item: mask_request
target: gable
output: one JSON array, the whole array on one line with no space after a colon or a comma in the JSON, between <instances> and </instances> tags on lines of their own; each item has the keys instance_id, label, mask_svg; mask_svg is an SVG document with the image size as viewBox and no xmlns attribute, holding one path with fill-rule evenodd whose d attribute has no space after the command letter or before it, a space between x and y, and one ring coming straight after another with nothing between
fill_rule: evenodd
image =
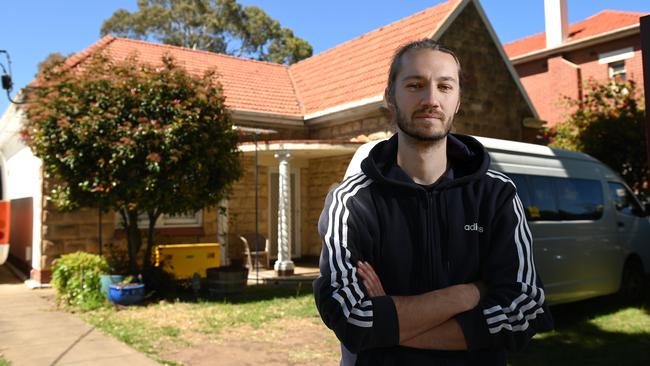
<instances>
[{"instance_id":1,"label":"gable","mask_svg":"<svg viewBox=\"0 0 650 366\"><path fill-rule=\"evenodd\" d=\"M418 39L429 37L442 26L452 12L462 1L450 0L380 28L290 66L289 70L296 86L298 95L302 103L303 111L305 115L326 111L331 108L375 97L382 98L386 84L389 65L394 52L402 44Z\"/></svg>"},{"instance_id":2,"label":"gable","mask_svg":"<svg viewBox=\"0 0 650 366\"><path fill-rule=\"evenodd\" d=\"M462 80L462 96L460 112L455 121L458 132L487 136L501 136L506 139L521 140L522 122L528 118L536 118L536 113L511 64L505 57L503 50L480 7L475 1L470 1L438 38L441 43L455 50L459 59L463 71Z\"/></svg>"}]
</instances>

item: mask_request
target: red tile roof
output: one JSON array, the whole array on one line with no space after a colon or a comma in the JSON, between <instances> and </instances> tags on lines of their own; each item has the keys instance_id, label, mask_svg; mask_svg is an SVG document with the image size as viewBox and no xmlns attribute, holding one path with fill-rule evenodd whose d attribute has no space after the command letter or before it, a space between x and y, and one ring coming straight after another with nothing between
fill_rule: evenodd
<instances>
[{"instance_id":1,"label":"red tile roof","mask_svg":"<svg viewBox=\"0 0 650 366\"><path fill-rule=\"evenodd\" d=\"M106 36L82 52L71 57L67 62L70 65L82 62L84 58L93 52L102 50L111 58L122 59L136 54L139 60L153 64L160 63L163 55L168 54L174 57L177 63L194 75L202 75L207 69L216 68L226 99L226 103L229 108L237 110L253 111L289 115L301 115L301 113L287 66L268 62L258 61L209 52L110 36Z\"/></svg>"},{"instance_id":2,"label":"red tile roof","mask_svg":"<svg viewBox=\"0 0 650 366\"><path fill-rule=\"evenodd\" d=\"M647 13L629 12L610 10L605 10L582 21L569 25L568 37L567 42L571 42L609 32L639 23L640 16L648 15ZM505 44L504 48L509 59L536 51L540 51L546 49L546 42L545 33L543 32Z\"/></svg>"},{"instance_id":3,"label":"red tile roof","mask_svg":"<svg viewBox=\"0 0 650 366\"><path fill-rule=\"evenodd\" d=\"M314 56L290 66L289 70L299 92L305 115L329 108L382 94L386 85L389 63L396 48L409 41L432 36L461 1L451 0L425 10L375 30Z\"/></svg>"},{"instance_id":4,"label":"red tile roof","mask_svg":"<svg viewBox=\"0 0 650 366\"><path fill-rule=\"evenodd\" d=\"M91 53L103 50L111 57L122 59L135 54L143 62L160 63L163 55L168 53L191 73L200 75L209 68L216 68L222 84L227 104L231 109L297 116L309 114L382 94L385 87L390 60L396 48L402 44L413 40L432 36L463 0L448 0L448 1L385 26L290 66L239 58L221 54L110 36L106 36L85 50L70 57L66 62L72 66L82 62Z\"/></svg>"}]
</instances>

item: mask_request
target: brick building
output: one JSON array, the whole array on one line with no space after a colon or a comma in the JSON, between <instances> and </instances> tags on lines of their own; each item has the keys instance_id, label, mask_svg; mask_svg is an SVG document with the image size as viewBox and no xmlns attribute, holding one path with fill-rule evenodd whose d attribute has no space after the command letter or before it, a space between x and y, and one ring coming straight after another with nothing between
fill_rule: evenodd
<instances>
[{"instance_id":1,"label":"brick building","mask_svg":"<svg viewBox=\"0 0 650 366\"><path fill-rule=\"evenodd\" d=\"M327 191L342 178L350 158L360 143L392 134L394 130L386 113L383 97L391 57L398 45L428 36L458 51L465 77L461 110L455 121L455 131L462 133L514 140L530 140L541 124L535 110L477 0L451 0L380 28L290 66L250 60L206 52L108 36L66 61L72 68L82 63L93 52L102 52L117 60L136 53L142 62L157 63L164 54L169 54L192 73L200 74L208 68L216 68L235 124L241 129L274 130L273 134L260 134L257 149L259 156L259 231L271 239L271 257L275 257L279 248L290 250L292 258L319 256L321 244L316 227ZM3 199L17 203L12 215L25 218L15 221L16 240L12 242L11 261L39 282L48 281L52 260L65 253L80 250L94 252L98 251L97 212L93 210L59 213L47 199L40 162L14 133L0 134ZM253 232L255 228L255 146L250 135L243 134L240 145L244 172L226 203L227 216L221 216L216 208L207 208L187 217L163 217L157 224L156 243L172 243L228 242L228 234ZM125 244L118 234L115 214L104 215L103 243ZM12 105L2 118L1 128L17 130L22 118L22 113ZM223 260L241 255L241 249L230 245ZM290 269L292 260L277 263L283 269ZM288 203L286 210L277 209L281 202Z\"/></svg>"},{"instance_id":2,"label":"brick building","mask_svg":"<svg viewBox=\"0 0 650 366\"><path fill-rule=\"evenodd\" d=\"M517 72L541 119L547 121L548 128L563 120L573 111L563 102L564 95L574 99L580 99L584 83L591 78L600 82L615 77L632 80L643 86L643 80L639 18L648 14L610 10L605 10L579 22L569 25L567 21L567 11L566 0L546 0L545 5L546 31L504 45L504 49Z\"/></svg>"}]
</instances>

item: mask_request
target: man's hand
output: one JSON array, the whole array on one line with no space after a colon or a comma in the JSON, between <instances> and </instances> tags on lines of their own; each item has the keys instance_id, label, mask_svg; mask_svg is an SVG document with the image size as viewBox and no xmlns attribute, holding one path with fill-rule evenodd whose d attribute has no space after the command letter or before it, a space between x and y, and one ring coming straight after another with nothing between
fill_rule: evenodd
<instances>
[{"instance_id":1,"label":"man's hand","mask_svg":"<svg viewBox=\"0 0 650 366\"><path fill-rule=\"evenodd\" d=\"M385 296L386 294L384 290L380 280L371 265L366 262L359 260L357 264L357 269L362 281L367 290L370 297Z\"/></svg>"}]
</instances>

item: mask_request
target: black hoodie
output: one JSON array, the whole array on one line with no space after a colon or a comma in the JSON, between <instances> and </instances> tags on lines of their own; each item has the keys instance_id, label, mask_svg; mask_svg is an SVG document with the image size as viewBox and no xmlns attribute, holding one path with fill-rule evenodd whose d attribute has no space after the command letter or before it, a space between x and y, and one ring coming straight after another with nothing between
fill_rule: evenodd
<instances>
[{"instance_id":1,"label":"black hoodie","mask_svg":"<svg viewBox=\"0 0 650 366\"><path fill-rule=\"evenodd\" d=\"M472 137L452 134L447 138L447 156L452 168L432 186L419 186L396 165L397 135L375 146L361 165L362 172L349 177L328 194L319 222L319 231L324 243L320 261L321 276L313 282L316 304L323 320L347 349L356 354L356 365L506 365L506 351L522 348L536 332L552 329L552 320L544 299L543 287L535 271L532 249L532 239L514 183L506 175L488 169L490 162L489 155L482 145ZM396 310L391 296L370 297L355 272L358 259L369 262L377 273L387 294L405 296L416 295L457 284L483 281L489 288L477 307L455 317L461 328L468 345L468 351L442 351L422 350L399 346L399 330Z\"/></svg>"}]
</instances>

